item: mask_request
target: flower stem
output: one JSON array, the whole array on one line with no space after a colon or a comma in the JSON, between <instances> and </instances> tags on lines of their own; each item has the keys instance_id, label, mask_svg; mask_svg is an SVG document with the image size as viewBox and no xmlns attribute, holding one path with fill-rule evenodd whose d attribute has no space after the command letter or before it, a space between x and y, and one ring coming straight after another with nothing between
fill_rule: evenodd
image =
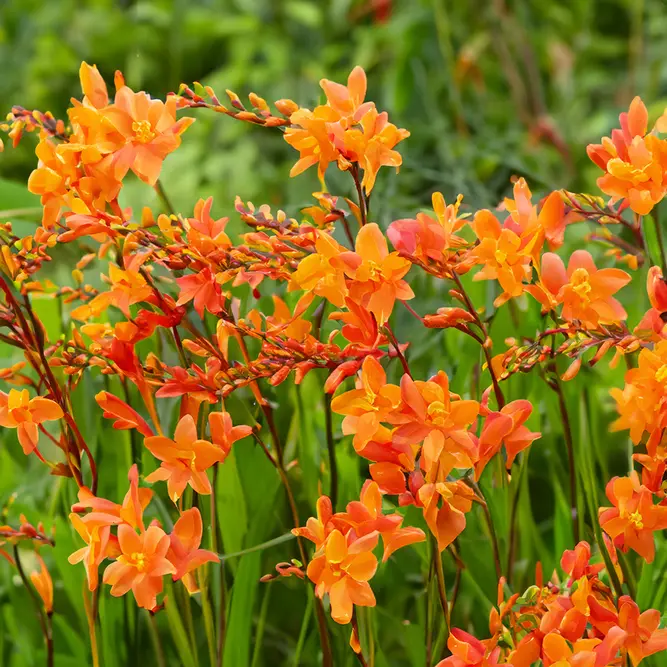
<instances>
[{"instance_id":1,"label":"flower stem","mask_svg":"<svg viewBox=\"0 0 667 667\"><path fill-rule=\"evenodd\" d=\"M154 187L155 191L163 205L164 209L167 214L172 215L176 212L160 180L158 179Z\"/></svg>"},{"instance_id":2,"label":"flower stem","mask_svg":"<svg viewBox=\"0 0 667 667\"><path fill-rule=\"evenodd\" d=\"M558 399L559 409L563 425L563 435L565 440L568 458L569 487L570 491L570 502L573 526L573 533L575 544L580 541L579 520L579 515L577 498L576 467L572 434L569 416L565 399L557 372L554 376L547 381L548 386L556 393Z\"/></svg>"},{"instance_id":3,"label":"flower stem","mask_svg":"<svg viewBox=\"0 0 667 667\"><path fill-rule=\"evenodd\" d=\"M663 239L662 229L658 211L659 211L659 207L656 205L653 210L652 213L653 220L660 252L663 276L667 276L667 256Z\"/></svg>"},{"instance_id":4,"label":"flower stem","mask_svg":"<svg viewBox=\"0 0 667 667\"><path fill-rule=\"evenodd\" d=\"M491 540L492 544L496 574L498 579L500 579L502 575L502 568L500 554L499 544L492 517L489 510L485 497L479 485L470 479L467 478L463 480L474 491L481 501L481 505Z\"/></svg>"},{"instance_id":5,"label":"flower stem","mask_svg":"<svg viewBox=\"0 0 667 667\"><path fill-rule=\"evenodd\" d=\"M350 171L354 181L358 197L360 214L360 223L362 227L367 223L366 202L363 194L361 182L359 175L359 169L357 164L353 164Z\"/></svg>"},{"instance_id":6,"label":"flower stem","mask_svg":"<svg viewBox=\"0 0 667 667\"><path fill-rule=\"evenodd\" d=\"M53 651L53 639L50 630L50 617L47 623L42 603L27 577L21 563L18 546L14 543L13 548L14 559L19 576L33 602L43 636L45 641L47 652L47 667L53 667L54 656Z\"/></svg>"},{"instance_id":7,"label":"flower stem","mask_svg":"<svg viewBox=\"0 0 667 667\"><path fill-rule=\"evenodd\" d=\"M505 399L492 365L492 358L489 350L487 346L487 341L489 340L488 333L485 323L480 318L457 273L453 270L451 275L463 299L468 311L481 331L484 337L480 344L487 363L487 367L491 378L494 392L500 410L505 406Z\"/></svg>"},{"instance_id":8,"label":"flower stem","mask_svg":"<svg viewBox=\"0 0 667 667\"><path fill-rule=\"evenodd\" d=\"M443 613L446 635L449 636L450 630L450 611L447 596L446 586L442 561L442 557L434 538L432 538L434 542L433 557L435 561L436 576L437 580L440 603Z\"/></svg>"},{"instance_id":9,"label":"flower stem","mask_svg":"<svg viewBox=\"0 0 667 667\"><path fill-rule=\"evenodd\" d=\"M331 405L332 397L328 394L324 394L324 399L327 445L329 462L330 476L330 491L329 496L335 513L338 494L338 470L336 458L335 443L333 435L333 423Z\"/></svg>"}]
</instances>

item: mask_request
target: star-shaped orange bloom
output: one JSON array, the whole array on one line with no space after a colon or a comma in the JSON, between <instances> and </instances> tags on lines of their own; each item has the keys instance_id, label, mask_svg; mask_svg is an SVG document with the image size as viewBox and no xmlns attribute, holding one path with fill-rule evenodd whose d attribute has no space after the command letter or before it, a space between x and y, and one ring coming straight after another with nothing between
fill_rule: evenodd
<instances>
[{"instance_id":1,"label":"star-shaped orange bloom","mask_svg":"<svg viewBox=\"0 0 667 667\"><path fill-rule=\"evenodd\" d=\"M95 166L99 170L108 170L119 182L130 168L142 181L154 186L159 176L164 159L180 145L180 136L195 119L186 117L176 120L177 101L175 96L169 96L166 101L152 99L144 92L135 93L126 84L118 71L115 78L116 92L113 104L109 104L105 85L98 71L84 62L81 66L80 77L85 98L82 106L75 107L70 114L73 123L87 129L89 125L94 131L87 139L92 142L99 141L99 153L105 156Z\"/></svg>"},{"instance_id":2,"label":"star-shaped orange bloom","mask_svg":"<svg viewBox=\"0 0 667 667\"><path fill-rule=\"evenodd\" d=\"M365 446L377 433L381 423L388 414L399 406L401 399L400 389L397 385L387 384L385 371L379 362L371 356L367 356L364 360L358 383L358 388L344 393L334 398L330 407L335 413L345 415L342 425L343 434L354 434L353 445L356 451L360 452Z\"/></svg>"},{"instance_id":3,"label":"star-shaped orange bloom","mask_svg":"<svg viewBox=\"0 0 667 667\"><path fill-rule=\"evenodd\" d=\"M396 299L407 300L414 298L414 293L403 278L411 268L411 263L406 259L400 257L398 252L389 253L386 238L376 223L368 223L359 230L355 243L355 252L344 252L339 256L345 267L345 273L349 279L348 287L350 298L373 313L380 325L385 324L392 312Z\"/></svg>"},{"instance_id":4,"label":"star-shaped orange bloom","mask_svg":"<svg viewBox=\"0 0 667 667\"><path fill-rule=\"evenodd\" d=\"M192 416L188 414L181 418L176 428L173 440L164 436L154 436L145 438L144 443L150 452L162 462L159 468L145 478L147 482L167 480L169 497L175 502L182 494L188 484L198 493L206 495L211 494L211 486L206 471L215 463L224 460L224 454L221 448L211 442L198 438L196 425Z\"/></svg>"},{"instance_id":5,"label":"star-shaped orange bloom","mask_svg":"<svg viewBox=\"0 0 667 667\"><path fill-rule=\"evenodd\" d=\"M0 391L0 426L17 429L18 438L25 454L28 455L36 449L39 438L39 426L44 422L57 420L63 418L63 412L59 405L50 399L39 397L30 398L28 389L19 390L11 389L9 394Z\"/></svg>"},{"instance_id":6,"label":"star-shaped orange bloom","mask_svg":"<svg viewBox=\"0 0 667 667\"><path fill-rule=\"evenodd\" d=\"M640 215L647 215L658 202L662 200L667 190L667 141L661 139L654 134L647 134L648 126L648 111L639 97L635 97L627 113L622 113L619 117L621 128L613 130L611 138L605 136L600 144L592 144L587 147L587 152L592 161L606 173L598 179L597 184L604 193L610 195L613 202L624 199L633 211ZM655 129L660 132L667 130L667 117L663 116L656 124Z\"/></svg>"},{"instance_id":7,"label":"star-shaped orange bloom","mask_svg":"<svg viewBox=\"0 0 667 667\"><path fill-rule=\"evenodd\" d=\"M656 344L653 350L644 347L639 354L637 367L627 371L625 377L625 385L623 389L613 388L610 392L616 401L619 417L611 426L612 431L629 429L631 439L635 445L640 442L644 433L657 434L658 438L667 424L667 341L663 340ZM647 445L649 455L654 454L655 440L652 436Z\"/></svg>"},{"instance_id":8,"label":"star-shaped orange bloom","mask_svg":"<svg viewBox=\"0 0 667 667\"><path fill-rule=\"evenodd\" d=\"M541 303L545 311L562 304L562 318L568 321L580 321L586 328L596 328L600 325L618 323L626 319L627 313L618 301L612 295L630 282L631 278L626 272L616 268L598 269L589 253L584 250L577 250L571 256L566 270L563 262L558 255L548 252L542 256L542 260L539 285L530 285L527 290Z\"/></svg>"},{"instance_id":9,"label":"star-shaped orange bloom","mask_svg":"<svg viewBox=\"0 0 667 667\"><path fill-rule=\"evenodd\" d=\"M192 573L195 569L208 562L219 562L218 555L210 551L199 548L202 539L203 527L200 511L196 508L192 508L182 513L169 536L170 544L166 557L174 566L176 571L172 573L174 581L182 580L188 591L192 594L199 589Z\"/></svg>"},{"instance_id":10,"label":"star-shaped orange bloom","mask_svg":"<svg viewBox=\"0 0 667 667\"><path fill-rule=\"evenodd\" d=\"M377 568L377 560L372 551L378 542L378 532L371 533L356 540L352 531L346 536L335 528L327 537L323 547L315 555L307 567L308 578L315 583L315 594L321 598L326 594L330 596L331 614L334 621L341 624L349 623L352 617L353 605L362 606L376 606L375 596L368 582L373 576Z\"/></svg>"},{"instance_id":11,"label":"star-shaped orange bloom","mask_svg":"<svg viewBox=\"0 0 667 667\"><path fill-rule=\"evenodd\" d=\"M416 257L423 261L430 259L437 260L448 258L448 250L461 248L467 245L466 240L456 234L466 223L466 219L458 216L459 208L464 195L459 195L454 204L447 205L442 193L436 192L432 196L432 206L435 214L435 218L425 213L418 213L415 219L407 219L397 220L391 223L387 231L388 236L396 250Z\"/></svg>"},{"instance_id":12,"label":"star-shaped orange bloom","mask_svg":"<svg viewBox=\"0 0 667 667\"><path fill-rule=\"evenodd\" d=\"M654 505L652 492L640 484L637 474L634 470L630 477L615 477L607 483L606 494L613 507L599 509L599 519L601 527L612 539L615 546L625 551L632 548L649 563L653 561L655 553L654 532L667 529L667 505Z\"/></svg>"},{"instance_id":13,"label":"star-shaped orange bloom","mask_svg":"<svg viewBox=\"0 0 667 667\"><path fill-rule=\"evenodd\" d=\"M139 536L130 525L122 524L118 528L118 540L120 552L116 561L108 566L104 573L103 582L111 585L111 595L119 597L132 590L138 605L150 610L157 606L157 595L162 592L164 574L174 574L177 568L166 558L170 545L170 537L159 527L153 524Z\"/></svg>"},{"instance_id":14,"label":"star-shaped orange bloom","mask_svg":"<svg viewBox=\"0 0 667 667\"><path fill-rule=\"evenodd\" d=\"M476 439L468 430L478 416L480 404L473 400L461 400L459 396L449 391L449 380L445 372L441 371L427 382L413 380L406 373L401 380L402 407L387 419L398 426L392 437L397 444L417 444L423 441L423 447L421 453L421 466L428 482L444 481L454 467L470 468L477 456Z\"/></svg>"},{"instance_id":15,"label":"star-shaped orange bloom","mask_svg":"<svg viewBox=\"0 0 667 667\"><path fill-rule=\"evenodd\" d=\"M340 260L340 255L346 250L329 234L319 230L316 237L315 248L316 252L307 256L300 261L297 270L293 273L289 287L290 291L297 289L311 292L326 299L340 308L344 305L348 290L345 281L344 266Z\"/></svg>"},{"instance_id":16,"label":"star-shaped orange bloom","mask_svg":"<svg viewBox=\"0 0 667 667\"><path fill-rule=\"evenodd\" d=\"M496 299L496 305L500 305L512 297L520 296L524 291L523 283L531 278L531 259L534 243L538 237L534 232L524 237L513 229L504 225L488 210L481 210L475 215L472 226L479 241L478 245L472 249L470 254L477 264L482 265L482 270L475 274L474 280L493 280L497 279L504 293Z\"/></svg>"}]
</instances>

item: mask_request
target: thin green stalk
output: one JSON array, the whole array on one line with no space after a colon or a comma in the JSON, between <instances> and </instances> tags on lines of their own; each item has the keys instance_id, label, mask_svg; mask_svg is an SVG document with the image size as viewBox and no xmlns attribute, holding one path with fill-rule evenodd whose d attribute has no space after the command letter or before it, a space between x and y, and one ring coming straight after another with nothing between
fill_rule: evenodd
<instances>
[{"instance_id":1,"label":"thin green stalk","mask_svg":"<svg viewBox=\"0 0 667 667\"><path fill-rule=\"evenodd\" d=\"M213 610L209 593L208 584L208 568L205 566L199 570L199 581L201 592L201 602L204 621L205 632L207 640L209 659L211 667L216 667L217 659L217 645L215 633L215 626Z\"/></svg>"},{"instance_id":2,"label":"thin green stalk","mask_svg":"<svg viewBox=\"0 0 667 667\"><path fill-rule=\"evenodd\" d=\"M292 664L294 667L298 667L301 663L301 656L307 635L309 625L312 614L314 598L314 593L311 592L307 599L306 608L303 617Z\"/></svg>"},{"instance_id":3,"label":"thin green stalk","mask_svg":"<svg viewBox=\"0 0 667 667\"><path fill-rule=\"evenodd\" d=\"M175 215L175 209L172 204L160 180L158 179L154 187L155 191L159 198L162 203L166 213L170 215Z\"/></svg>"},{"instance_id":4,"label":"thin green stalk","mask_svg":"<svg viewBox=\"0 0 667 667\"><path fill-rule=\"evenodd\" d=\"M271 584L265 587L265 593L263 599L254 639L254 649L251 663L251 667L259 667L261 659L261 654L262 642L265 628L269 602L272 588Z\"/></svg>"},{"instance_id":5,"label":"thin green stalk","mask_svg":"<svg viewBox=\"0 0 667 667\"><path fill-rule=\"evenodd\" d=\"M331 405L332 398L330 394L325 394L324 399L325 414L326 430L327 446L329 462L330 476L330 491L329 495L333 509L335 513L338 496L338 468L336 458L335 443L333 433L333 423Z\"/></svg>"},{"instance_id":6,"label":"thin green stalk","mask_svg":"<svg viewBox=\"0 0 667 667\"><path fill-rule=\"evenodd\" d=\"M652 211L654 224L661 257L662 272L663 276L667 277L667 255L664 243L661 225L659 215L659 207L657 204Z\"/></svg>"},{"instance_id":7,"label":"thin green stalk","mask_svg":"<svg viewBox=\"0 0 667 667\"><path fill-rule=\"evenodd\" d=\"M476 494L479 498L491 540L494 558L494 562L497 579L500 579L502 575L502 568L498 538L490 511L484 495L479 485L473 481L466 478L464 481Z\"/></svg>"},{"instance_id":8,"label":"thin green stalk","mask_svg":"<svg viewBox=\"0 0 667 667\"><path fill-rule=\"evenodd\" d=\"M554 377L550 378L548 382L549 387L557 394L559 409L563 425L563 433L567 449L571 513L572 514L573 532L575 545L580 541L580 535L579 524L580 520L579 513L577 495L577 475L573 441L571 426L570 420L565 399L557 373L554 373Z\"/></svg>"},{"instance_id":9,"label":"thin green stalk","mask_svg":"<svg viewBox=\"0 0 667 667\"><path fill-rule=\"evenodd\" d=\"M166 667L166 664L164 652L159 636L156 617L151 611L147 611L149 632L157 660L158 667Z\"/></svg>"},{"instance_id":10,"label":"thin green stalk","mask_svg":"<svg viewBox=\"0 0 667 667\"><path fill-rule=\"evenodd\" d=\"M360 216L360 225L363 227L367 222L366 205L366 201L363 194L358 165L356 163L352 165L350 172L353 178L358 197Z\"/></svg>"},{"instance_id":11,"label":"thin green stalk","mask_svg":"<svg viewBox=\"0 0 667 667\"><path fill-rule=\"evenodd\" d=\"M47 667L53 667L53 662L54 658L53 651L53 640L52 635L49 631L49 625L45 617L46 615L41 601L27 577L21 563L18 546L14 543L13 548L14 559L19 576L33 603L44 639L47 651Z\"/></svg>"},{"instance_id":12,"label":"thin green stalk","mask_svg":"<svg viewBox=\"0 0 667 667\"><path fill-rule=\"evenodd\" d=\"M449 636L450 628L450 612L447 597L446 585L442 560L442 556L438 548L437 543L434 543L434 548L433 557L435 561L435 568L438 587L438 592L440 603L443 613L443 617L446 635Z\"/></svg>"}]
</instances>

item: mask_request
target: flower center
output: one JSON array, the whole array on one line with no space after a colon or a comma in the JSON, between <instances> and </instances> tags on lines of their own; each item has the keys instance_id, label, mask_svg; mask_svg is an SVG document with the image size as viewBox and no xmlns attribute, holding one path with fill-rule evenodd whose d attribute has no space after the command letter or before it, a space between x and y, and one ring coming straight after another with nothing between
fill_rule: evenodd
<instances>
[{"instance_id":1,"label":"flower center","mask_svg":"<svg viewBox=\"0 0 667 667\"><path fill-rule=\"evenodd\" d=\"M573 273L570 279L570 283L574 292L585 302L591 301L589 295L592 289L589 278L590 278L589 272L583 268L578 268Z\"/></svg>"},{"instance_id":2,"label":"flower center","mask_svg":"<svg viewBox=\"0 0 667 667\"><path fill-rule=\"evenodd\" d=\"M136 569L141 572L145 571L147 566L146 557L144 553L134 552L131 556L133 562L134 562Z\"/></svg>"},{"instance_id":3,"label":"flower center","mask_svg":"<svg viewBox=\"0 0 667 667\"><path fill-rule=\"evenodd\" d=\"M659 383L663 383L667 382L667 364L663 364L655 373L655 378Z\"/></svg>"},{"instance_id":4,"label":"flower center","mask_svg":"<svg viewBox=\"0 0 667 667\"><path fill-rule=\"evenodd\" d=\"M134 139L143 144L151 142L155 138L156 134L153 130L149 121L147 120L143 120L139 121L134 121L132 125L132 130L134 133Z\"/></svg>"},{"instance_id":5,"label":"flower center","mask_svg":"<svg viewBox=\"0 0 667 667\"><path fill-rule=\"evenodd\" d=\"M428 406L427 413L431 420L434 425L442 426L444 424L447 414L443 402L439 401L435 401Z\"/></svg>"},{"instance_id":6,"label":"flower center","mask_svg":"<svg viewBox=\"0 0 667 667\"><path fill-rule=\"evenodd\" d=\"M380 281L382 278L382 268L377 262L370 260L367 264L369 275L369 280L376 281Z\"/></svg>"},{"instance_id":7,"label":"flower center","mask_svg":"<svg viewBox=\"0 0 667 667\"><path fill-rule=\"evenodd\" d=\"M643 517L637 510L629 515L629 519L632 524L638 529L643 529Z\"/></svg>"},{"instance_id":8,"label":"flower center","mask_svg":"<svg viewBox=\"0 0 667 667\"><path fill-rule=\"evenodd\" d=\"M497 263L502 265L506 263L507 259L507 253L503 251L497 249L494 253L494 257Z\"/></svg>"}]
</instances>

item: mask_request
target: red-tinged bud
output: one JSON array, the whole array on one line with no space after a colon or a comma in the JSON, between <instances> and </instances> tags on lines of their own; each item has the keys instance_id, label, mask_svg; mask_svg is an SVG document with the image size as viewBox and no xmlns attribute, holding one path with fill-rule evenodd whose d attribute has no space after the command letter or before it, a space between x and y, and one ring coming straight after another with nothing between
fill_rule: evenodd
<instances>
[{"instance_id":1,"label":"red-tinged bud","mask_svg":"<svg viewBox=\"0 0 667 667\"><path fill-rule=\"evenodd\" d=\"M268 104L264 99L252 92L249 95L249 100L252 106L257 109L264 111L268 110Z\"/></svg>"},{"instance_id":2,"label":"red-tinged bud","mask_svg":"<svg viewBox=\"0 0 667 667\"><path fill-rule=\"evenodd\" d=\"M343 363L330 374L325 383L324 388L325 393L333 393L343 381L347 377L354 375L360 369L362 361L357 360L352 360Z\"/></svg>"},{"instance_id":3,"label":"red-tinged bud","mask_svg":"<svg viewBox=\"0 0 667 667\"><path fill-rule=\"evenodd\" d=\"M582 358L580 356L572 363L561 377L562 381L568 381L574 378L578 373L581 367L582 362Z\"/></svg>"},{"instance_id":4,"label":"red-tinged bud","mask_svg":"<svg viewBox=\"0 0 667 667\"><path fill-rule=\"evenodd\" d=\"M237 94L230 90L225 90L226 93L233 107L240 110L245 110L245 109L239 98Z\"/></svg>"},{"instance_id":5,"label":"red-tinged bud","mask_svg":"<svg viewBox=\"0 0 667 667\"><path fill-rule=\"evenodd\" d=\"M650 302L653 308L661 312L667 311L667 281L663 278L661 268L657 266L652 266L649 270L647 280L647 290Z\"/></svg>"},{"instance_id":6,"label":"red-tinged bud","mask_svg":"<svg viewBox=\"0 0 667 667\"><path fill-rule=\"evenodd\" d=\"M473 317L470 313L463 309L458 307L446 307L438 309L437 314L428 314L423 317L424 325L429 328L446 328L474 321Z\"/></svg>"},{"instance_id":7,"label":"red-tinged bud","mask_svg":"<svg viewBox=\"0 0 667 667\"><path fill-rule=\"evenodd\" d=\"M299 106L293 101L289 99L281 99L275 102L275 106L281 114L288 117L290 116L299 109Z\"/></svg>"},{"instance_id":8,"label":"red-tinged bud","mask_svg":"<svg viewBox=\"0 0 667 667\"><path fill-rule=\"evenodd\" d=\"M279 127L288 124L288 121L274 116L270 116L265 120L264 125L267 127Z\"/></svg>"},{"instance_id":9,"label":"red-tinged bud","mask_svg":"<svg viewBox=\"0 0 667 667\"><path fill-rule=\"evenodd\" d=\"M282 366L269 380L269 385L276 386L280 384L287 378L291 371L291 366Z\"/></svg>"},{"instance_id":10,"label":"red-tinged bud","mask_svg":"<svg viewBox=\"0 0 667 667\"><path fill-rule=\"evenodd\" d=\"M307 373L317 367L317 364L310 362L303 362L297 365L295 372L295 376L294 380L296 385L302 384L301 383L307 374Z\"/></svg>"}]
</instances>

